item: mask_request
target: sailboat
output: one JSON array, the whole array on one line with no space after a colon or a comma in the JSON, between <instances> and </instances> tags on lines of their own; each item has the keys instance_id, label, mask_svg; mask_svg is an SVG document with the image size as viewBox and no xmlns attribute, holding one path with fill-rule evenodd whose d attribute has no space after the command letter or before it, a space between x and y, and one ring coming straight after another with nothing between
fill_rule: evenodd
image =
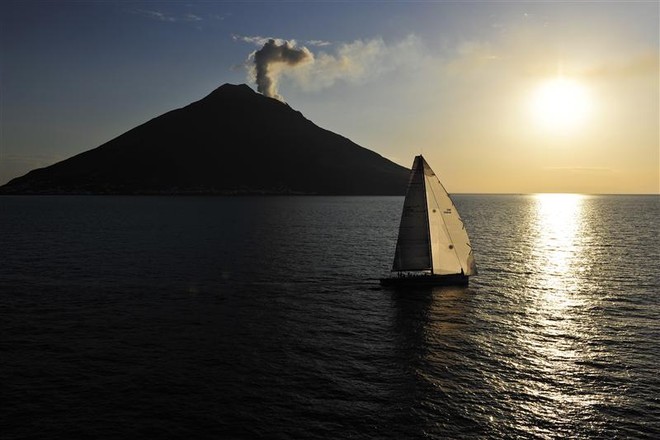
<instances>
[{"instance_id":1,"label":"sailboat","mask_svg":"<svg viewBox=\"0 0 660 440\"><path fill-rule=\"evenodd\" d=\"M469 238L464 224L448 193L423 157L420 155L415 157L403 207L391 276L379 280L382 286L425 286L448 285L468 285L470 275L476 275L477 271Z\"/></svg>"}]
</instances>

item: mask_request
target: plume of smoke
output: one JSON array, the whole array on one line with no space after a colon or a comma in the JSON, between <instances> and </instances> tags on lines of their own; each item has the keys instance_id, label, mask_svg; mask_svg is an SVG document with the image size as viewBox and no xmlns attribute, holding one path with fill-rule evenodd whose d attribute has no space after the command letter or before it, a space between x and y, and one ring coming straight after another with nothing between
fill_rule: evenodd
<instances>
[{"instance_id":1,"label":"plume of smoke","mask_svg":"<svg viewBox=\"0 0 660 440\"><path fill-rule=\"evenodd\" d=\"M269 39L262 48L254 52L250 57L254 62L254 72L258 91L267 96L282 100L282 98L278 93L278 82L283 69L291 69L304 64L313 62L314 58L313 54L305 47L299 48L295 47L295 42Z\"/></svg>"},{"instance_id":2,"label":"plume of smoke","mask_svg":"<svg viewBox=\"0 0 660 440\"><path fill-rule=\"evenodd\" d=\"M414 34L392 44L386 44L382 37L368 40L357 40L350 43L337 44L330 52L321 50L315 55L305 47L299 48L295 40L287 40L257 36L243 36L233 35L234 40L263 46L250 55L246 64L249 74L248 80L256 82L258 91L267 96L283 100L278 93L279 81L284 75L304 90L311 91L330 87L339 81L351 83L363 83L394 70L401 69L415 70L423 68L426 63L421 42ZM333 44L320 40L308 40L307 44L321 48Z\"/></svg>"},{"instance_id":3,"label":"plume of smoke","mask_svg":"<svg viewBox=\"0 0 660 440\"><path fill-rule=\"evenodd\" d=\"M339 81L357 84L376 78L391 71L403 68L414 69L420 68L423 64L423 58L420 40L412 35L400 41L389 45L381 38L376 38L368 40L359 40L338 45L332 53L319 52L313 63L306 64L288 74L303 90L318 90L330 87Z\"/></svg>"}]
</instances>

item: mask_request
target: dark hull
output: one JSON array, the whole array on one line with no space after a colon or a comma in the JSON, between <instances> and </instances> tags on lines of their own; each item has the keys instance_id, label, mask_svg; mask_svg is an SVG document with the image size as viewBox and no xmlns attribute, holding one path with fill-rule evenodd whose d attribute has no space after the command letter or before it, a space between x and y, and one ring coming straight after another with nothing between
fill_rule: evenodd
<instances>
[{"instance_id":1,"label":"dark hull","mask_svg":"<svg viewBox=\"0 0 660 440\"><path fill-rule=\"evenodd\" d=\"M382 286L395 287L412 287L435 286L467 286L469 282L469 276L458 274L452 274L448 275L421 275L395 276L393 277L380 279L380 283Z\"/></svg>"}]
</instances>

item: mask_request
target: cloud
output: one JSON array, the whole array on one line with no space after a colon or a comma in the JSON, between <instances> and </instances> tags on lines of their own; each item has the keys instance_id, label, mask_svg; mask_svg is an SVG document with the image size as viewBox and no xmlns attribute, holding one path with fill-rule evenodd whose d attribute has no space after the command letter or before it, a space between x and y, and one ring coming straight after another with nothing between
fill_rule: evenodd
<instances>
[{"instance_id":1,"label":"cloud","mask_svg":"<svg viewBox=\"0 0 660 440\"><path fill-rule=\"evenodd\" d=\"M182 14L176 15L154 10L147 10L137 9L132 11L134 13L155 21L168 22L172 23L177 22L198 22L204 19L200 16L195 14L189 13Z\"/></svg>"},{"instance_id":2,"label":"cloud","mask_svg":"<svg viewBox=\"0 0 660 440\"><path fill-rule=\"evenodd\" d=\"M612 62L608 64L604 64L594 68L582 72L582 76L595 79L617 79L648 75L660 75L660 56L656 53L644 53L618 63Z\"/></svg>"},{"instance_id":3,"label":"cloud","mask_svg":"<svg viewBox=\"0 0 660 440\"><path fill-rule=\"evenodd\" d=\"M490 43L478 41L468 41L462 43L457 46L456 53L454 57L446 62L445 67L447 72L454 75L461 75L481 71L493 63L504 59Z\"/></svg>"},{"instance_id":4,"label":"cloud","mask_svg":"<svg viewBox=\"0 0 660 440\"><path fill-rule=\"evenodd\" d=\"M235 41L243 42L251 44L258 46L263 46L272 39L277 45L282 45L288 43L293 46L295 46L299 43L294 39L285 39L273 37L265 37L257 35L255 36L245 36L234 34L233 33L232 38Z\"/></svg>"},{"instance_id":5,"label":"cloud","mask_svg":"<svg viewBox=\"0 0 660 440\"><path fill-rule=\"evenodd\" d=\"M295 46L299 43L294 39L285 39L273 37L265 37L257 35L255 36L245 36L236 34L232 34L232 39L235 41L243 42L259 46L263 46L265 44L270 40L274 40L277 44L282 45L286 41ZM306 45L319 47L323 47L332 45L333 43L328 41L322 40L307 40L302 44Z\"/></svg>"},{"instance_id":6,"label":"cloud","mask_svg":"<svg viewBox=\"0 0 660 440\"><path fill-rule=\"evenodd\" d=\"M323 47L331 45L332 43L327 41L321 40L309 40L305 43L314 46Z\"/></svg>"},{"instance_id":7,"label":"cloud","mask_svg":"<svg viewBox=\"0 0 660 440\"><path fill-rule=\"evenodd\" d=\"M193 22L198 21L202 21L202 18L199 16L191 13L187 13L182 16L182 20L184 21Z\"/></svg>"},{"instance_id":8,"label":"cloud","mask_svg":"<svg viewBox=\"0 0 660 440\"><path fill-rule=\"evenodd\" d=\"M295 40L286 40L256 36L245 36L233 35L233 40L264 46L249 56L246 65L248 69L249 80L256 81L259 90L266 95L281 98L278 93L278 85L281 77L286 77L304 90L313 91L330 87L339 81L354 83L361 83L401 67L410 67L417 68L423 58L420 39L412 35L394 44L388 44L381 38L354 41L337 45L333 51L320 50L315 54L305 47L298 48ZM328 47L331 43L319 40L311 40L317 47ZM293 58L286 58L283 52L289 53Z\"/></svg>"},{"instance_id":9,"label":"cloud","mask_svg":"<svg viewBox=\"0 0 660 440\"><path fill-rule=\"evenodd\" d=\"M403 40L393 44L387 44L381 37L368 40L359 40L339 45L333 53L319 52L314 62L304 66L289 74L304 90L317 90L329 87L340 81L352 83L362 83L397 69L407 67L418 67L423 57L421 53L421 43L417 37L411 35Z\"/></svg>"},{"instance_id":10,"label":"cloud","mask_svg":"<svg viewBox=\"0 0 660 440\"><path fill-rule=\"evenodd\" d=\"M177 21L176 17L159 11L147 10L134 10L133 12L144 17L158 21L167 22L175 22Z\"/></svg>"},{"instance_id":11,"label":"cloud","mask_svg":"<svg viewBox=\"0 0 660 440\"><path fill-rule=\"evenodd\" d=\"M256 45L261 46L267 42L270 38L268 38L260 36L243 36L235 34L232 34L232 39L235 41L243 42Z\"/></svg>"}]
</instances>

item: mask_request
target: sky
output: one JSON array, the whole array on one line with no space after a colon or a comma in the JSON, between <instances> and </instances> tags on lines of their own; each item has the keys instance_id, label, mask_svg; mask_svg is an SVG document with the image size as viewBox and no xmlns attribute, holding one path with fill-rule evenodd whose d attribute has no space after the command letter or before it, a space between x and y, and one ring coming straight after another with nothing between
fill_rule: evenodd
<instances>
[{"instance_id":1,"label":"sky","mask_svg":"<svg viewBox=\"0 0 660 440\"><path fill-rule=\"evenodd\" d=\"M2 1L0 9L0 185L37 167L46 166L97 146L154 117L202 98L224 83L246 83L257 91L255 61L269 38L274 46L305 52L298 63L274 62L270 71L277 96L313 122L409 168L415 155L422 153L450 193L660 193L660 7L657 1L483 2L386 1L326 2L270 1L265 2L189 1Z\"/></svg>"}]
</instances>

